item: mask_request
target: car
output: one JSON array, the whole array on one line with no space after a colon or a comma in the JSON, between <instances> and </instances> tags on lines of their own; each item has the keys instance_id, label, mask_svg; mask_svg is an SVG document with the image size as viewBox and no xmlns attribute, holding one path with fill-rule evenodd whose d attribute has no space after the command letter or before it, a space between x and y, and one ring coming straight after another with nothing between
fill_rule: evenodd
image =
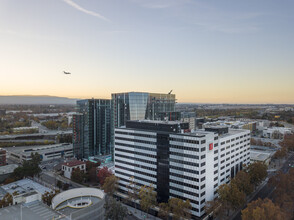
<instances>
[{"instance_id":1,"label":"car","mask_svg":"<svg viewBox=\"0 0 294 220\"><path fill-rule=\"evenodd\" d=\"M132 216L134 214L130 211L128 211L128 215Z\"/></svg>"}]
</instances>

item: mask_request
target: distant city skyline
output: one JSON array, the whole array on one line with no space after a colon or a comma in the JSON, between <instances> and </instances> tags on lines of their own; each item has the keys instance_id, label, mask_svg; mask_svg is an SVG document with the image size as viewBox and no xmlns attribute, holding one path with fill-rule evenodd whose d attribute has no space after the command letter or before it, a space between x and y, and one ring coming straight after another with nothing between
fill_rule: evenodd
<instances>
[{"instance_id":1,"label":"distant city skyline","mask_svg":"<svg viewBox=\"0 0 294 220\"><path fill-rule=\"evenodd\" d=\"M288 0L281 2L273 0L224 1L178 0L56 0L49 1L31 0L20 1L13 0L1 0L0 5L0 75L1 79L0 96L13 95L47 95L82 99L89 98L110 98L112 93L136 91L140 92L167 93L172 89L179 103L208 103L265 104L269 103L280 104L294 104L294 30L293 25L294 1ZM71 72L71 75L64 75L63 71Z\"/></svg>"}]
</instances>

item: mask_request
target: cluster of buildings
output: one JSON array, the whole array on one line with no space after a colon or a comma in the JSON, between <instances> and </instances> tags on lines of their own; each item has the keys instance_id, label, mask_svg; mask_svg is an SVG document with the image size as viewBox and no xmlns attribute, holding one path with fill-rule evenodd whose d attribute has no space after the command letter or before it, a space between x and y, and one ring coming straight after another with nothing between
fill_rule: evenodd
<instances>
[{"instance_id":1,"label":"cluster of buildings","mask_svg":"<svg viewBox=\"0 0 294 220\"><path fill-rule=\"evenodd\" d=\"M114 144L114 129L118 127L125 126L128 120L142 120L146 119L153 120L162 120L164 117L175 118L175 106L176 100L174 94L165 94L141 92L129 92L127 93L116 93L111 95L111 99L90 99L77 101L77 108L78 114L73 115L73 149L75 157L80 158L88 158L92 156L100 155L113 154Z\"/></svg>"},{"instance_id":2,"label":"cluster of buildings","mask_svg":"<svg viewBox=\"0 0 294 220\"><path fill-rule=\"evenodd\" d=\"M207 124L203 118L197 118L195 112L177 112L175 108L176 98L174 94L163 94L135 92L111 94L111 99L93 99L77 101L77 108L78 114L73 115L73 153L76 158L89 160L98 156L112 155L115 167L115 174L119 179L119 192L127 195L129 181L132 176L137 185L153 185L157 193L158 202L167 202L169 198L176 197L184 200L189 199L192 205L192 214L195 218L203 216L205 212L205 203L217 197L217 190L220 185L229 182L243 166L250 163L250 132L256 128L256 124L242 122L224 126L223 124Z\"/></svg>"}]
</instances>

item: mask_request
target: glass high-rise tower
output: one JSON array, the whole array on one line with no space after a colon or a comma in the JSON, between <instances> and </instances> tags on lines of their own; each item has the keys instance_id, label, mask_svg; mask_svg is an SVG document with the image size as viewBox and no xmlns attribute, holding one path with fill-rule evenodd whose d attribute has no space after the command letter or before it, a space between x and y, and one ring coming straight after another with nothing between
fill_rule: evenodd
<instances>
[{"instance_id":1,"label":"glass high-rise tower","mask_svg":"<svg viewBox=\"0 0 294 220\"><path fill-rule=\"evenodd\" d=\"M161 113L175 112L175 102L176 104L175 94L146 93L142 92L129 92L127 93L118 93L112 94L113 116L112 121L113 119L113 126L116 127L125 126L127 120L142 120L146 119L153 120L161 120Z\"/></svg>"},{"instance_id":2,"label":"glass high-rise tower","mask_svg":"<svg viewBox=\"0 0 294 220\"><path fill-rule=\"evenodd\" d=\"M77 101L77 106L79 114L73 116L73 149L75 157L80 158L87 158L90 156L103 155L111 153L111 134L113 133L111 130L111 100L105 99L89 99Z\"/></svg>"}]
</instances>

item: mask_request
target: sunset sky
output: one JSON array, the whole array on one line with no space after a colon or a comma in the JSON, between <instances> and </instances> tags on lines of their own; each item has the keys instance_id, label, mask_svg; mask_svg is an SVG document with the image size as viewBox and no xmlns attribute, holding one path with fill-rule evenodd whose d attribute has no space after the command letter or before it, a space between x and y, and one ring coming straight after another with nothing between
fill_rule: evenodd
<instances>
[{"instance_id":1,"label":"sunset sky","mask_svg":"<svg viewBox=\"0 0 294 220\"><path fill-rule=\"evenodd\" d=\"M288 0L157 0L0 0L0 95L50 95L75 98L110 98L110 94L117 92L142 91L168 93L172 88L179 102L214 103L294 103L294 0ZM63 75L64 70L73 73L70 75Z\"/></svg>"}]
</instances>

